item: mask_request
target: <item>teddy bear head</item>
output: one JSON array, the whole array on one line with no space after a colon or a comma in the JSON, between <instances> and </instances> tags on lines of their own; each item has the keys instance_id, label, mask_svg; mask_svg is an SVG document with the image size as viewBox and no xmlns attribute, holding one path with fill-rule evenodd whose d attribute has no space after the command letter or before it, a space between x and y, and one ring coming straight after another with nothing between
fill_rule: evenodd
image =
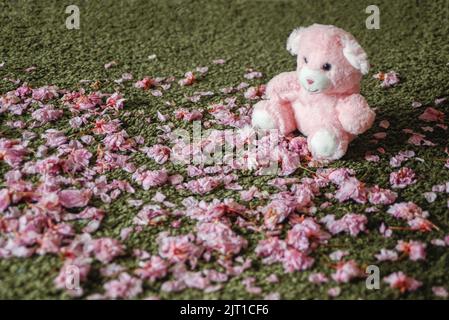
<instances>
[{"instance_id":1,"label":"teddy bear head","mask_svg":"<svg viewBox=\"0 0 449 320\"><path fill-rule=\"evenodd\" d=\"M366 53L351 34L335 26L315 24L308 27L301 27L294 30L290 35L287 41L287 50L293 55L297 55L297 71L300 84L309 94L337 94L354 93L359 91L362 75L367 74L369 70L369 64Z\"/></svg>"}]
</instances>

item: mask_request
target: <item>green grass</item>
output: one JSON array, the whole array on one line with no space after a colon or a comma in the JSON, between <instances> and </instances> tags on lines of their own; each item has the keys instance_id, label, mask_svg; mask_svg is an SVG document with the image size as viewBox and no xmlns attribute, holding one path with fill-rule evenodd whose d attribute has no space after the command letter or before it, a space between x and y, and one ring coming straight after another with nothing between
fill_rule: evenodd
<instances>
[{"instance_id":1,"label":"green grass","mask_svg":"<svg viewBox=\"0 0 449 320\"><path fill-rule=\"evenodd\" d=\"M448 132L437 129L426 136L439 145L432 148L407 146L403 128L418 130L424 124L416 119L423 110L412 110L411 103L416 100L431 106L435 98L449 95L449 4L448 0L430 1L375 1L380 8L381 30L365 29L366 8L373 1L259 1L251 0L227 1L69 0L60 1L42 0L37 1L5 0L0 3L0 62L5 61L6 65L0 72L0 78L19 78L35 86L53 84L63 88L78 89L80 79L100 80L102 91L113 92L114 86L111 80L119 78L124 71L133 72L135 80L144 76L180 76L197 66L210 65L213 59L224 58L229 61L222 67L212 67L205 79L186 91L214 90L239 83L246 68L250 67L263 72L265 76L260 82L265 82L278 73L295 69L295 60L285 49L286 39L293 28L314 23L334 24L354 34L369 55L373 70L363 79L362 92L371 106L377 108L377 122L386 118L391 124L387 138L378 145L369 144L371 134L382 129L375 127L354 142L345 158L331 165L337 167L343 166L355 169L362 181L388 187L389 158L400 150L413 149L425 162L409 161L419 178L418 183L400 192L400 200L414 201L430 212L432 220L442 231L423 235L398 232L393 239L383 239L375 230L386 215L383 211L369 216L371 233L354 239L346 236L333 237L332 246L319 249L314 255L317 259L313 271L329 272L326 256L337 247L349 250L352 258L362 263L375 263L373 254L383 247L392 248L400 237L428 240L449 234L449 214L446 197L441 196L432 204L427 203L422 194L438 183L449 181L449 169L444 169L444 147L448 145ZM265 292L279 292L284 299L326 298L328 289L336 284L316 286L307 281L308 272L284 273L280 265L266 267L256 260L254 266L240 277L230 280L220 292L208 294L193 289L177 294L160 293L161 298L197 298L201 299L230 298L255 298L246 292L240 280L252 274ZM52 282L63 261L53 255L26 259L0 260L0 298L52 299L69 297L54 288ZM382 276L400 269L424 282L423 288L414 293L402 295L383 284L380 290L368 291L363 280L342 286L341 298L433 298L431 287L437 285L449 286L449 254L447 249L429 246L427 262L404 261L380 264ZM123 91L128 101L125 109L131 113L120 117L129 135L141 134L150 143L155 141L155 125L144 125L142 115L155 115L158 110L167 113L169 109L156 98L130 88ZM96 236L118 236L121 229L132 224L135 210L128 207L125 196L104 207L108 214ZM159 226L131 236L125 243L130 253L134 247L155 251L154 238L165 226ZM397 70L402 80L398 86L384 91L372 76L375 72ZM65 25L65 6L76 3L81 11L81 30L66 30ZM99 276L99 266L95 265L85 289L87 294L102 292L103 278ZM258 185L261 189L272 190L265 185L269 177L254 178L249 173L240 173L242 186ZM383 146L387 152L376 165L363 160L365 152ZM341 213L350 210L362 212L363 206L351 204L334 206L318 214ZM173 90L165 97L182 105L184 92ZM159 293L160 283L146 284L143 296ZM129 254L116 261L125 266L134 267L137 261ZM236 196L236 192L217 190L204 198ZM166 187L169 200L179 203L184 195ZM20 132L1 126L2 136L19 137ZM245 252L251 257L258 235L247 235L251 245ZM269 284L264 278L273 272L280 276L279 284ZM13 89L12 83L0 79L0 94ZM139 190L135 198L150 199L156 190L146 192ZM136 163L156 167L149 159L136 157ZM119 65L106 71L103 64L116 60ZM120 171L109 173L111 177L130 177ZM59 121L55 126L63 129L68 127L68 121ZM29 74L22 70L35 64L37 70ZM149 54L157 54L157 60L148 60ZM0 123L11 117L0 115ZM6 172L6 165L1 164L0 173ZM186 222L180 233L190 228ZM50 125L38 130L44 130L54 126ZM445 104L439 110L448 110Z\"/></svg>"}]
</instances>

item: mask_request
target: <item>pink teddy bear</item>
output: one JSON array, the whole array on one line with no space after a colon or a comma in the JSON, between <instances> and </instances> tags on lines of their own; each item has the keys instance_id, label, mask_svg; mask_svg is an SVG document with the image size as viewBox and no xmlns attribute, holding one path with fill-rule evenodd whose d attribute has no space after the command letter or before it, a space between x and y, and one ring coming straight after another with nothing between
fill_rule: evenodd
<instances>
[{"instance_id":1,"label":"pink teddy bear","mask_svg":"<svg viewBox=\"0 0 449 320\"><path fill-rule=\"evenodd\" d=\"M364 97L359 94L362 75L367 74L369 69L367 55L351 34L335 26L315 24L306 28L301 27L293 31L287 40L287 50L293 55L297 55L297 71L280 73L267 84L266 91L267 100L262 100L255 105L252 117L252 125L261 129L279 129L281 134L287 134L297 129L307 137L308 145L314 159L321 160L333 160L341 158L345 154L349 143L358 135L369 129L373 124L375 117L375 113L368 105Z\"/></svg>"}]
</instances>

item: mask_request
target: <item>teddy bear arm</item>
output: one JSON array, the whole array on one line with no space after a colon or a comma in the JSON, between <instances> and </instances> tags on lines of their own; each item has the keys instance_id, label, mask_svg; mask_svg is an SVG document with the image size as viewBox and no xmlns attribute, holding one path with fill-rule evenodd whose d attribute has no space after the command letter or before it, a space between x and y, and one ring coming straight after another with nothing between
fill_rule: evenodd
<instances>
[{"instance_id":1,"label":"teddy bear arm","mask_svg":"<svg viewBox=\"0 0 449 320\"><path fill-rule=\"evenodd\" d=\"M340 101L337 105L338 118L343 128L348 132L352 134L357 135L362 133L371 128L375 118L375 113L369 106L367 102L364 97L359 94L354 94Z\"/></svg>"},{"instance_id":2,"label":"teddy bear arm","mask_svg":"<svg viewBox=\"0 0 449 320\"><path fill-rule=\"evenodd\" d=\"M292 100L292 96L300 90L300 85L298 81L298 77L295 71L290 72L284 72L276 76L269 81L266 88L266 93L268 98L279 98L287 100Z\"/></svg>"}]
</instances>

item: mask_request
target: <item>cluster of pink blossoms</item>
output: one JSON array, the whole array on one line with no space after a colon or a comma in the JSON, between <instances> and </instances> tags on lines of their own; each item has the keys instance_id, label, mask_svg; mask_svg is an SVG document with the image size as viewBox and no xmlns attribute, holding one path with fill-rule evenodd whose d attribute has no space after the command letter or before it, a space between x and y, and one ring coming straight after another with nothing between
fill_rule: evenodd
<instances>
[{"instance_id":1,"label":"cluster of pink blossoms","mask_svg":"<svg viewBox=\"0 0 449 320\"><path fill-rule=\"evenodd\" d=\"M258 256L262 257L264 263L269 264L277 262L281 262L286 272L290 272L309 269L314 264L314 259L305 253L294 248L289 247L285 241L280 239L276 237L273 237L266 240L261 240L255 250Z\"/></svg>"},{"instance_id":2,"label":"cluster of pink blossoms","mask_svg":"<svg viewBox=\"0 0 449 320\"><path fill-rule=\"evenodd\" d=\"M272 237L265 240L261 240L256 248L256 253L263 258L263 263L270 264L276 262L282 263L286 272L292 272L296 270L304 270L309 268L313 265L314 259L309 256L320 244L325 244L330 239L330 235L321 229L320 225L312 218L306 218L294 225L292 229L288 232L286 240L281 240L277 237Z\"/></svg>"},{"instance_id":3,"label":"cluster of pink blossoms","mask_svg":"<svg viewBox=\"0 0 449 320\"><path fill-rule=\"evenodd\" d=\"M389 276L388 276L384 278L384 281L389 284L391 288L401 290L399 291L403 293L409 291L414 291L418 289L422 284L421 282L413 278L408 276L402 272L401 271L390 274Z\"/></svg>"},{"instance_id":4,"label":"cluster of pink blossoms","mask_svg":"<svg viewBox=\"0 0 449 320\"><path fill-rule=\"evenodd\" d=\"M394 217L399 219L406 220L411 229L417 231L428 232L435 228L435 226L432 222L427 219L429 215L428 211L423 211L419 206L412 202L401 202L390 206L387 212Z\"/></svg>"},{"instance_id":5,"label":"cluster of pink blossoms","mask_svg":"<svg viewBox=\"0 0 449 320\"><path fill-rule=\"evenodd\" d=\"M336 220L334 215L327 215L320 221L325 224L327 228L332 234L336 234L340 233L345 232L353 236L357 236L360 232L364 232L366 229L366 225L368 221L367 217L365 215L350 213L344 215L341 219Z\"/></svg>"},{"instance_id":6,"label":"cluster of pink blossoms","mask_svg":"<svg viewBox=\"0 0 449 320\"><path fill-rule=\"evenodd\" d=\"M341 262L337 264L336 268L336 272L332 274L332 279L337 282L342 283L346 283L350 281L355 278L365 277L365 272L360 268L354 260L350 260L346 262Z\"/></svg>"},{"instance_id":7,"label":"cluster of pink blossoms","mask_svg":"<svg viewBox=\"0 0 449 320\"><path fill-rule=\"evenodd\" d=\"M409 185L416 183L415 174L413 170L407 167L403 167L397 171L390 174L390 184L391 184L393 188L401 188L401 189L406 187Z\"/></svg>"},{"instance_id":8,"label":"cluster of pink blossoms","mask_svg":"<svg viewBox=\"0 0 449 320\"><path fill-rule=\"evenodd\" d=\"M200 223L197 227L197 238L207 249L216 251L223 255L233 255L238 254L241 250L247 246L247 240L235 234L229 226L221 222L215 221L217 222L206 222Z\"/></svg>"}]
</instances>

